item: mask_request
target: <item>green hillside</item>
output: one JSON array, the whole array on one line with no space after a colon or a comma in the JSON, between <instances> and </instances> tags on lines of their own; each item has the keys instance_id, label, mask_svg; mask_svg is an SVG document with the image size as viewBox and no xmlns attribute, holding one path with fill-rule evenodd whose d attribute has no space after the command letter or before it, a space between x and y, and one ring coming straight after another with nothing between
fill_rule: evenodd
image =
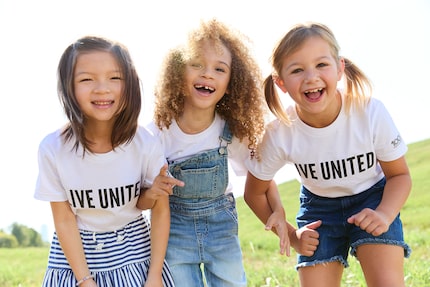
<instances>
[{"instance_id":1,"label":"green hillside","mask_svg":"<svg viewBox=\"0 0 430 287\"><path fill-rule=\"evenodd\" d=\"M405 239L413 251L411 257L405 260L405 266L406 286L430 286L430 259L428 255L430 231L430 140L410 144L406 158L410 168L413 182L413 186L411 194L401 213L404 226ZM273 233L265 231L263 225L247 206L242 198L237 198L237 205L239 214L240 238L244 255L244 260L250 287L256 286L260 287L277 286L299 286L297 273L294 268L295 262L295 253L289 258L278 254L278 239ZM299 182L295 180L278 185L287 215L287 219L295 225L294 217L298 209ZM345 270L342 286L366 286L359 265L355 259L350 257L349 262L351 266Z\"/></svg>"}]
</instances>

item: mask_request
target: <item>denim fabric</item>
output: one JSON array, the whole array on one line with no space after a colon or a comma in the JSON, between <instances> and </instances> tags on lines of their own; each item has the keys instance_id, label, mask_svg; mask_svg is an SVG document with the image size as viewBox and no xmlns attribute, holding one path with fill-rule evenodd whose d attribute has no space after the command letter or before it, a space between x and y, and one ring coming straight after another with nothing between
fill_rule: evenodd
<instances>
[{"instance_id":1,"label":"denim fabric","mask_svg":"<svg viewBox=\"0 0 430 287\"><path fill-rule=\"evenodd\" d=\"M224 194L228 184L228 163L227 144L231 142L231 135L227 126L220 138L221 143L218 148L200 153L181 162L169 161L169 170L173 176L185 182L185 187L174 187L174 194L170 196L171 226L166 258L171 270L176 286L203 287L205 279L208 287L233 287L246 286L246 279L242 259L242 254L238 238L238 220L235 200L232 194Z\"/></svg>"},{"instance_id":2,"label":"denim fabric","mask_svg":"<svg viewBox=\"0 0 430 287\"><path fill-rule=\"evenodd\" d=\"M390 226L388 231L379 236L374 236L354 225L347 222L347 218L366 208L376 209L382 198L384 187L386 182L384 178L367 190L356 195L337 198L328 198L317 196L302 186L300 196L300 208L296 218L297 224L300 227L317 220L322 220L322 224L317 230L320 234L318 247L313 256L308 257L306 256L298 255L298 264L296 268L329 262L339 261L346 267L348 267L347 259L349 250L351 247L350 253L355 256L357 246L364 244L388 244L402 246L404 250L405 257L408 257L411 251L408 245L404 242L402 224L399 214Z\"/></svg>"},{"instance_id":3,"label":"denim fabric","mask_svg":"<svg viewBox=\"0 0 430 287\"><path fill-rule=\"evenodd\" d=\"M179 163L171 162L169 164L169 170L173 177L177 178L185 183L184 187L175 186L173 189L173 195L185 199L209 199L217 197L225 193L228 183L228 164L227 147L220 146L219 148L203 152Z\"/></svg>"}]
</instances>

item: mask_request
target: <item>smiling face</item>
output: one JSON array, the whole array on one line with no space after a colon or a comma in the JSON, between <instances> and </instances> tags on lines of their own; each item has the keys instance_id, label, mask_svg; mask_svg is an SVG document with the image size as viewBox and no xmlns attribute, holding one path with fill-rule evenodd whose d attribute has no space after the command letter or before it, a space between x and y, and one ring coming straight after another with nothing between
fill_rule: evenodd
<instances>
[{"instance_id":1,"label":"smiling face","mask_svg":"<svg viewBox=\"0 0 430 287\"><path fill-rule=\"evenodd\" d=\"M109 52L97 51L93 52L80 54L77 58L74 74L74 90L77 101L84 115L87 124L96 123L106 123L113 124L119 108L123 87L123 81L119 67L114 57Z\"/></svg>"},{"instance_id":2,"label":"smiling face","mask_svg":"<svg viewBox=\"0 0 430 287\"><path fill-rule=\"evenodd\" d=\"M216 45L210 41L205 40L199 48L198 56L190 59L186 65L185 74L185 93L184 110L199 111L206 111L212 113L215 111L215 107L218 102L225 94L230 80L232 59L231 54L227 48L223 45Z\"/></svg>"},{"instance_id":3,"label":"smiling face","mask_svg":"<svg viewBox=\"0 0 430 287\"><path fill-rule=\"evenodd\" d=\"M295 102L298 113L301 119L308 124L315 127L321 127L326 126L335 120L340 110L341 104L340 94L337 91L337 82L341 79L344 67L343 59L338 60L333 57L330 47L326 41L316 35L303 42L299 49L286 57L283 61L281 74L276 82L283 92L287 92Z\"/></svg>"}]
</instances>

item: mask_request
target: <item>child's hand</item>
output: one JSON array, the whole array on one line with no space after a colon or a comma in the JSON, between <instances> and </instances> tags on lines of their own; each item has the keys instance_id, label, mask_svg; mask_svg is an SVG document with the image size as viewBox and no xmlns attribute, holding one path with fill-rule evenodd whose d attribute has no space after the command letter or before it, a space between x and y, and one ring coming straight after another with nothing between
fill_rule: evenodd
<instances>
[{"instance_id":1,"label":"child's hand","mask_svg":"<svg viewBox=\"0 0 430 287\"><path fill-rule=\"evenodd\" d=\"M381 212L376 211L369 208L362 209L363 210L347 219L347 223L354 224L374 236L378 236L384 233L388 230L390 224L387 219L385 215Z\"/></svg>"},{"instance_id":2,"label":"child's hand","mask_svg":"<svg viewBox=\"0 0 430 287\"><path fill-rule=\"evenodd\" d=\"M319 220L308 224L292 233L292 238L291 239L293 246L297 253L306 256L312 256L317 248L319 244L319 234L316 230L323 222Z\"/></svg>"},{"instance_id":3,"label":"child's hand","mask_svg":"<svg viewBox=\"0 0 430 287\"><path fill-rule=\"evenodd\" d=\"M280 254L290 256L290 242L288 234L287 222L285 218L285 213L283 212L278 212L274 211L268 219L265 228L267 230L272 230L279 236L280 240Z\"/></svg>"},{"instance_id":4,"label":"child's hand","mask_svg":"<svg viewBox=\"0 0 430 287\"><path fill-rule=\"evenodd\" d=\"M172 190L175 185L180 186L184 186L183 182L172 177L168 172L168 167L166 163L160 170L160 172L154 180L154 181L151 187L145 191L146 196L147 198L155 200L161 196L167 196L172 194Z\"/></svg>"}]
</instances>

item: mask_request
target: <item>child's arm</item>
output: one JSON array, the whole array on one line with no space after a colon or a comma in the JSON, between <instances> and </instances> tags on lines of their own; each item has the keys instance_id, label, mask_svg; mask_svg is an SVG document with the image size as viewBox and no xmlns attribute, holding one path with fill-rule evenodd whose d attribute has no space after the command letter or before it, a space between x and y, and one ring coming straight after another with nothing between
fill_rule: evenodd
<instances>
[{"instance_id":1,"label":"child's arm","mask_svg":"<svg viewBox=\"0 0 430 287\"><path fill-rule=\"evenodd\" d=\"M169 198L166 196L162 196L157 199L151 211L151 230L150 234L151 238L151 261L147 280L144 286L146 287L153 286L158 286L162 287L162 270L167 248L168 240L170 229L170 219Z\"/></svg>"},{"instance_id":2,"label":"child's arm","mask_svg":"<svg viewBox=\"0 0 430 287\"><path fill-rule=\"evenodd\" d=\"M289 247L290 245L295 249L297 253L307 256L312 256L317 248L319 244L319 234L316 230L323 222L320 220L310 223L301 228L297 229L287 221L285 220L288 235L287 239L281 240L281 253L282 255L285 251L287 256L289 256ZM273 210L280 209L284 210L282 204L278 189L276 183L272 180L269 188L266 193L268 198L269 203L272 207ZM272 215L267 222L266 229L270 229L272 225L270 224ZM285 218L285 213L283 217Z\"/></svg>"},{"instance_id":3,"label":"child's arm","mask_svg":"<svg viewBox=\"0 0 430 287\"><path fill-rule=\"evenodd\" d=\"M137 203L136 205L138 209L144 210L153 208L154 204L158 198L168 196L172 194L172 188L176 185L180 186L184 186L184 183L168 175L168 166L166 163L160 170L159 174L155 178L153 183L151 187L142 189Z\"/></svg>"},{"instance_id":4,"label":"child's arm","mask_svg":"<svg viewBox=\"0 0 430 287\"><path fill-rule=\"evenodd\" d=\"M90 273L86 260L81 239L76 221L76 216L72 211L68 202L51 202L51 208L52 210L55 228L60 244L77 281L87 277ZM84 287L97 286L95 282L91 279L88 279L78 286Z\"/></svg>"},{"instance_id":5,"label":"child's arm","mask_svg":"<svg viewBox=\"0 0 430 287\"><path fill-rule=\"evenodd\" d=\"M386 184L384 190L382 199L378 207L374 210L367 208L356 214L348 218L348 222L357 226L369 233L375 236L379 236L387 231L390 225L398 214L405 203L411 191L412 183L408 167L405 158L402 157L396 160L388 162L379 161L386 178Z\"/></svg>"},{"instance_id":6,"label":"child's arm","mask_svg":"<svg viewBox=\"0 0 430 287\"><path fill-rule=\"evenodd\" d=\"M285 213L275 181L262 181L254 177L252 174L248 173L247 180L245 186L245 191L244 198L246 202L257 216L266 226L266 230L273 230L280 238L280 253L289 256L289 249L290 245L295 249L297 253L307 256L312 256L319 243L319 233L315 230L323 223L319 220L311 223L299 229L297 229L288 222L285 218Z\"/></svg>"},{"instance_id":7,"label":"child's arm","mask_svg":"<svg viewBox=\"0 0 430 287\"><path fill-rule=\"evenodd\" d=\"M255 214L265 225L266 230L271 230L279 236L280 240L280 253L290 255L289 248L290 246L288 234L288 225L285 218L285 214L276 184L274 181L264 181L257 178L248 172L245 186L244 199L247 204Z\"/></svg>"},{"instance_id":8,"label":"child's arm","mask_svg":"<svg viewBox=\"0 0 430 287\"><path fill-rule=\"evenodd\" d=\"M267 192L272 181L264 181L257 178L248 172L245 184L244 196L244 200L254 213L260 220L264 224L266 224L268 219L272 215L273 211L269 202L266 192Z\"/></svg>"}]
</instances>

